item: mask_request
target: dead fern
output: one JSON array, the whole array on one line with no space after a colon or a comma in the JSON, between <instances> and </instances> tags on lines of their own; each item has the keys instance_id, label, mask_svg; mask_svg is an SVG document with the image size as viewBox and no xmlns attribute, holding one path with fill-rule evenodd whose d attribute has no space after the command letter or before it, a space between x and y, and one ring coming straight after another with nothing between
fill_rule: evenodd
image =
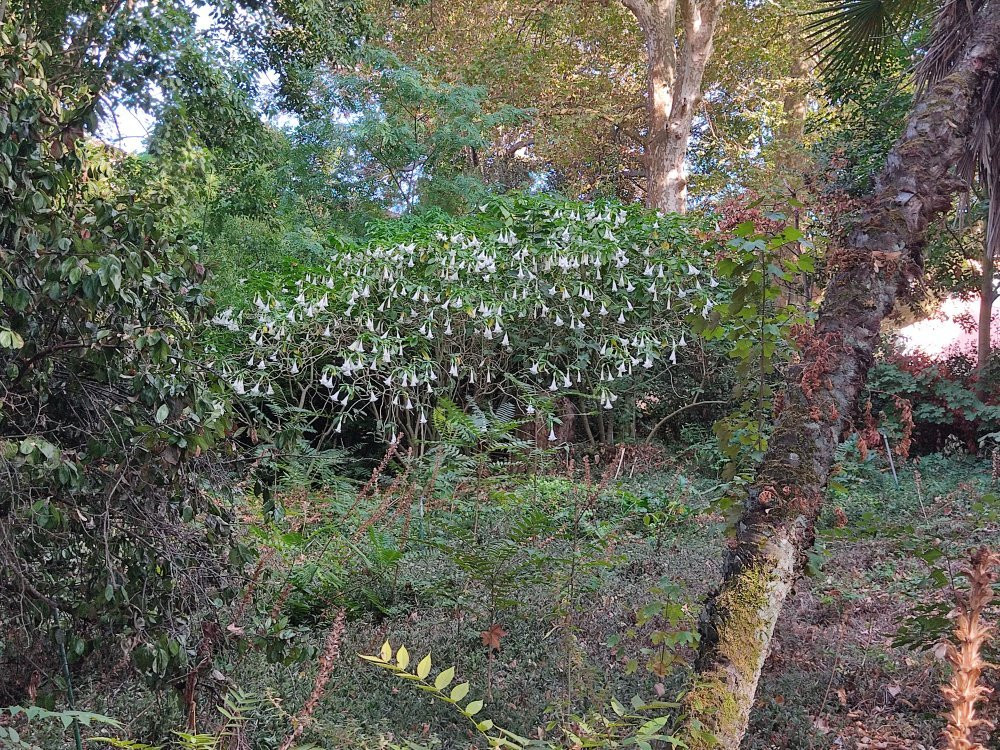
<instances>
[{"instance_id":1,"label":"dead fern","mask_svg":"<svg viewBox=\"0 0 1000 750\"><path fill-rule=\"evenodd\" d=\"M983 614L993 597L994 567L1000 563L1000 557L984 547L973 554L970 566L964 572L970 582L968 596L959 595L955 615L954 643L947 644L946 657L954 668L950 682L942 687L942 693L951 707L946 716L948 723L943 736L945 750L987 750L984 746L973 739L979 728L992 729L992 723L976 716L977 703L990 694L991 690L979 682L983 671L990 666L982 657L982 651L992 634L993 628L984 621Z\"/></svg>"}]
</instances>

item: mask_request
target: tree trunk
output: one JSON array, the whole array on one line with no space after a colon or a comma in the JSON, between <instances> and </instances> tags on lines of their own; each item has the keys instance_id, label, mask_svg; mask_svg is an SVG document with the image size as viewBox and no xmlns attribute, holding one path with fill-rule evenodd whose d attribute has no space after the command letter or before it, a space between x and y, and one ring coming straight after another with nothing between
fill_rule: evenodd
<instances>
[{"instance_id":1,"label":"tree trunk","mask_svg":"<svg viewBox=\"0 0 1000 750\"><path fill-rule=\"evenodd\" d=\"M789 79L782 101L782 118L776 134L776 144L775 163L781 173L780 177L789 184L790 189L794 191L800 188L808 158L803 149L806 121L808 110L808 92L814 61L807 51L802 50L795 55L789 73Z\"/></svg>"},{"instance_id":2,"label":"tree trunk","mask_svg":"<svg viewBox=\"0 0 1000 750\"><path fill-rule=\"evenodd\" d=\"M782 117L776 129L773 147L775 171L773 178L774 182L784 187L788 198L801 201L800 192L804 185L810 159L804 147L805 128L808 111L808 94L814 62L807 50L801 49L793 57L784 94L782 98ZM800 276L801 283L797 285L781 285L777 301L778 306L793 304L804 306L810 305L810 274L803 271ZM801 254L803 247L801 240L781 247L778 251L782 260ZM791 210L795 228L801 230L808 213L797 206Z\"/></svg>"},{"instance_id":3,"label":"tree trunk","mask_svg":"<svg viewBox=\"0 0 1000 750\"><path fill-rule=\"evenodd\" d=\"M988 225L984 245L982 261L982 276L980 292L978 331L977 392L980 399L985 400L989 394L989 367L991 355L992 311L996 296L994 288L995 260L995 240L1000 237L1000 232L994 231L994 227ZM991 218L996 215L991 208ZM1000 200L1000 196L996 196L993 200Z\"/></svg>"},{"instance_id":4,"label":"tree trunk","mask_svg":"<svg viewBox=\"0 0 1000 750\"><path fill-rule=\"evenodd\" d=\"M645 156L647 171L646 202L648 207L668 212L685 212L687 202L687 182L685 161L694 113L701 98L701 89L705 68L710 57L715 26L724 0L682 0L683 37L680 43L677 38L677 0L623 0L624 5L635 15L644 34L647 54L647 96L648 130Z\"/></svg>"},{"instance_id":5,"label":"tree trunk","mask_svg":"<svg viewBox=\"0 0 1000 750\"><path fill-rule=\"evenodd\" d=\"M847 229L829 258L832 274L811 340L803 347L800 363L789 372L772 438L725 560L721 586L708 598L700 625L701 639L696 681L687 699L690 747L738 748L747 726L751 707L779 613L799 573L803 554L813 541L815 521L836 448L843 434L852 428L851 417L872 359L883 319L890 313L899 292L920 272L927 228L931 220L950 209L955 194L969 187L955 177L952 169L966 150L986 82L997 75L1000 52L1000 9L988 3L954 68L924 95L910 114L904 133L891 152L874 196ZM714 734L717 744L703 738Z\"/></svg>"}]
</instances>

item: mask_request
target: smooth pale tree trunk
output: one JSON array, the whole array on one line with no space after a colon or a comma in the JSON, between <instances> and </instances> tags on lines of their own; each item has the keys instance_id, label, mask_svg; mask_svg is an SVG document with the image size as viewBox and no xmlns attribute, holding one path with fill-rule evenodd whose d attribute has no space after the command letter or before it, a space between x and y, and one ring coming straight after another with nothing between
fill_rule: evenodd
<instances>
[{"instance_id":1,"label":"smooth pale tree trunk","mask_svg":"<svg viewBox=\"0 0 1000 750\"><path fill-rule=\"evenodd\" d=\"M680 9L677 0L622 0L636 18L644 35L647 52L647 108L648 130L645 155L647 176L646 203L648 207L668 212L685 212L687 203L687 182L685 162L693 118L701 98L701 89L706 66L711 55L714 32L724 0L680 0ZM678 9L682 33L678 36Z\"/></svg>"},{"instance_id":2,"label":"smooth pale tree trunk","mask_svg":"<svg viewBox=\"0 0 1000 750\"><path fill-rule=\"evenodd\" d=\"M808 112L808 94L812 71L815 66L815 60L803 49L794 58L790 67L788 81L782 100L782 118L777 130L776 139L775 163L780 172L779 177L794 191L801 187L804 172L809 160L804 151L804 141L806 120Z\"/></svg>"},{"instance_id":3,"label":"smooth pale tree trunk","mask_svg":"<svg viewBox=\"0 0 1000 750\"><path fill-rule=\"evenodd\" d=\"M987 4L955 67L924 95L911 112L903 135L893 149L873 195L828 256L832 272L812 338L802 351L800 365L791 368L769 447L726 555L721 585L709 598L700 623L701 640L696 679L687 699L689 746L737 750L743 737L778 616L801 568L802 558L814 540L814 524L838 443L852 425L858 397L871 362L883 319L890 313L899 293L919 275L928 224L951 208L955 196L969 187L955 177L953 167L965 152L986 82L997 76L1000 47L1000 14L996 3ZM714 735L716 744L704 739L704 731Z\"/></svg>"},{"instance_id":4,"label":"smooth pale tree trunk","mask_svg":"<svg viewBox=\"0 0 1000 750\"><path fill-rule=\"evenodd\" d=\"M792 60L784 94L782 98L782 116L776 131L774 145L775 180L778 187L783 187L789 198L800 199L799 194L803 187L810 160L804 146L806 121L808 110L808 96L815 59L804 50L799 50ZM783 286L777 301L779 305L788 304L808 305L811 301L811 287L810 274L802 272L800 289ZM808 212L803 212L798 206L791 211L795 227L803 231L808 220ZM802 249L801 243L792 243L781 250L785 257L801 254Z\"/></svg>"}]
</instances>

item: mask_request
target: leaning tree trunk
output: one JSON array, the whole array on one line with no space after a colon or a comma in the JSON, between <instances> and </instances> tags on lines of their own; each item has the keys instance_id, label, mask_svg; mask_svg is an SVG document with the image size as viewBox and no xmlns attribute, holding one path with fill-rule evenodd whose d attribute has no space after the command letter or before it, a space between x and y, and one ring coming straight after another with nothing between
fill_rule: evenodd
<instances>
[{"instance_id":1,"label":"leaning tree trunk","mask_svg":"<svg viewBox=\"0 0 1000 750\"><path fill-rule=\"evenodd\" d=\"M701 641L696 681L688 697L688 723L693 747L708 746L734 750L740 745L779 613L798 575L804 551L813 543L815 522L838 442L853 426L852 418L884 319L891 311L898 294L920 271L927 227L934 218L950 209L955 195L968 187L954 176L953 167L965 151L985 82L997 75L1000 52L1000 8L988 3L957 65L922 97L911 113L903 135L891 152L874 197L843 234L829 261L833 270L813 334L801 353L801 362L790 371L771 441L725 560L722 584L709 598L701 621ZM704 739L706 731L716 737L716 744Z\"/></svg>"}]
</instances>

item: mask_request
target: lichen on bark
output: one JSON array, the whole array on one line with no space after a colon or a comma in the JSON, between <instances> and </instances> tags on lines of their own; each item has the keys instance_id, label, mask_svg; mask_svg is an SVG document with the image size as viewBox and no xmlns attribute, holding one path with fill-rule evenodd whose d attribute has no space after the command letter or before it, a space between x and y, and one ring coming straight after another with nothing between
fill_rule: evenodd
<instances>
[{"instance_id":1,"label":"lichen on bark","mask_svg":"<svg viewBox=\"0 0 1000 750\"><path fill-rule=\"evenodd\" d=\"M760 651L763 647L760 630L760 614L769 602L770 576L763 567L757 566L745 570L728 589L719 596L718 605L726 611L726 625L718 634L718 649L720 654L732 664L744 678L752 678L760 660Z\"/></svg>"}]
</instances>

